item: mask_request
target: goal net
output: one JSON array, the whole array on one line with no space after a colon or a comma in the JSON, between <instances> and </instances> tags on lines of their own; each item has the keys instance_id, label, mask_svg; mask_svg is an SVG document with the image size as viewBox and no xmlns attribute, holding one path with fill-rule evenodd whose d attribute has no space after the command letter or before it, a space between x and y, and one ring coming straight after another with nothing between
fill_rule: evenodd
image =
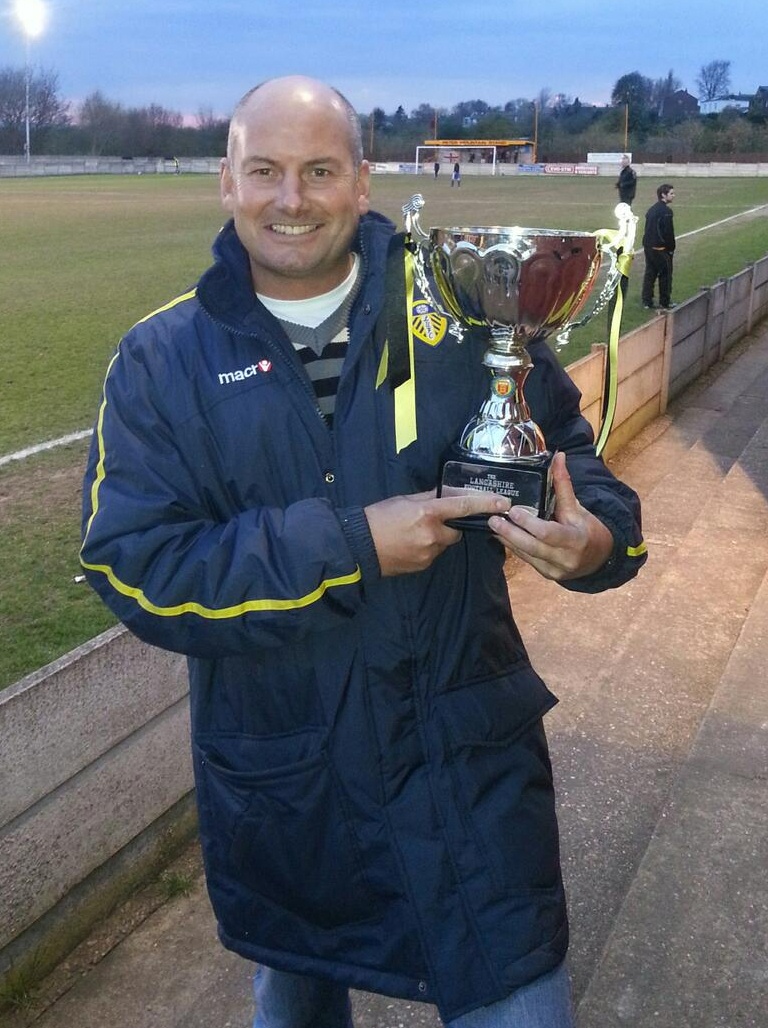
<instances>
[{"instance_id":1,"label":"goal net","mask_svg":"<svg viewBox=\"0 0 768 1028\"><path fill-rule=\"evenodd\" d=\"M415 174L433 172L435 164L452 170L454 164L458 162L463 171L474 165L481 167L490 167L490 174L496 175L497 153L498 145L436 145L420 145L416 147L415 166Z\"/></svg>"}]
</instances>

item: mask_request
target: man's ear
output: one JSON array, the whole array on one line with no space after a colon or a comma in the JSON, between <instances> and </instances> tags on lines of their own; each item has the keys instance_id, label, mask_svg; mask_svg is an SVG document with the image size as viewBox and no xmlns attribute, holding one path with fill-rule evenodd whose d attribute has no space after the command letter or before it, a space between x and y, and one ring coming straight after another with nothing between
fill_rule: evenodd
<instances>
[{"instance_id":1,"label":"man's ear","mask_svg":"<svg viewBox=\"0 0 768 1028\"><path fill-rule=\"evenodd\" d=\"M360 165L357 178L358 184L358 211L360 215L366 214L370 209L370 166L368 160L363 160Z\"/></svg>"},{"instance_id":2,"label":"man's ear","mask_svg":"<svg viewBox=\"0 0 768 1028\"><path fill-rule=\"evenodd\" d=\"M222 158L220 162L219 177L220 193L221 203L225 210L231 211L233 202L234 182L231 167L228 158Z\"/></svg>"}]
</instances>

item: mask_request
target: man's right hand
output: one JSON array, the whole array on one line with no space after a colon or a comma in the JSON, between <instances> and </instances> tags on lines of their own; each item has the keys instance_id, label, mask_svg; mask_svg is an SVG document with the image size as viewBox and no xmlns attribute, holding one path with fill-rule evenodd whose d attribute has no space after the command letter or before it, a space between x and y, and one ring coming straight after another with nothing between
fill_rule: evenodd
<instances>
[{"instance_id":1,"label":"man's right hand","mask_svg":"<svg viewBox=\"0 0 768 1028\"><path fill-rule=\"evenodd\" d=\"M365 511L377 554L382 576L391 576L425 570L447 547L459 541L461 532L445 524L446 521L470 515L506 513L510 506L509 500L497 494L475 490L459 496L438 497L431 492L389 498L366 507Z\"/></svg>"}]
</instances>

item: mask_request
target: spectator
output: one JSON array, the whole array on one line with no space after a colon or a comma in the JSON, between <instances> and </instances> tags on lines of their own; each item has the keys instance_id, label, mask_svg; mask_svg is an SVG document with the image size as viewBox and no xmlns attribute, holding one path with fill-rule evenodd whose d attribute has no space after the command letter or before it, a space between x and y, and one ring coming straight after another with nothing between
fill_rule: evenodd
<instances>
[{"instance_id":1,"label":"spectator","mask_svg":"<svg viewBox=\"0 0 768 1028\"><path fill-rule=\"evenodd\" d=\"M676 246L676 242L671 204L674 199L674 186L666 183L659 186L657 190L657 202L646 212L644 233L642 241L645 259L645 269L642 287L642 301L644 308L650 310L655 309L654 298L655 285L658 279L659 309L669 311L676 306L671 300L673 269L673 257Z\"/></svg>"},{"instance_id":2,"label":"spectator","mask_svg":"<svg viewBox=\"0 0 768 1028\"><path fill-rule=\"evenodd\" d=\"M637 174L631 166L629 156L625 154L621 160L621 169L615 187L618 191L620 201L631 205L636 196L637 180Z\"/></svg>"}]
</instances>

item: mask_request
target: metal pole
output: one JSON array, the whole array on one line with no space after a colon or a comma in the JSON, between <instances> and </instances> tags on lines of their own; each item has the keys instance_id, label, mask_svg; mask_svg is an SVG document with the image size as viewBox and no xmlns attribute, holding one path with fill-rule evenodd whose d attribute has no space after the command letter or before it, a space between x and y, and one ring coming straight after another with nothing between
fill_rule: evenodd
<instances>
[{"instance_id":1,"label":"metal pole","mask_svg":"<svg viewBox=\"0 0 768 1028\"><path fill-rule=\"evenodd\" d=\"M25 147L26 161L29 165L31 159L30 128L30 76L31 72L30 65L30 53L29 38L27 35L25 53L26 58L25 65L25 124L26 138Z\"/></svg>"}]
</instances>

